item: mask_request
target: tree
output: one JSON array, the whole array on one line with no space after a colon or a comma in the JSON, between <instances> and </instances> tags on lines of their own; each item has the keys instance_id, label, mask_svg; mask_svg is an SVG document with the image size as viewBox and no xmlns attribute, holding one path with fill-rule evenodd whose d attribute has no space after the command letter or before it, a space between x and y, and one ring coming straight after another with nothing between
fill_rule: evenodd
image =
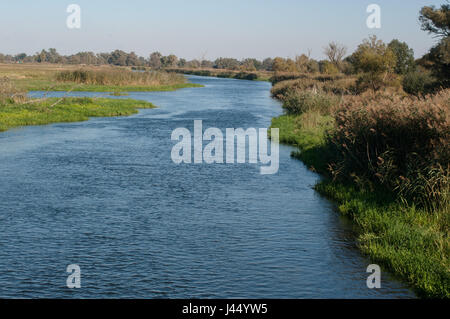
<instances>
[{"instance_id":1,"label":"tree","mask_svg":"<svg viewBox=\"0 0 450 319\"><path fill-rule=\"evenodd\" d=\"M388 48L392 50L395 55L396 59L396 64L394 69L397 74L405 75L407 73L413 71L415 67L414 52L405 42L401 42L395 38L389 43Z\"/></svg>"},{"instance_id":2,"label":"tree","mask_svg":"<svg viewBox=\"0 0 450 319\"><path fill-rule=\"evenodd\" d=\"M114 50L116 51L112 52L108 60L108 63L111 64L119 66L123 66L127 65L127 58L128 54L125 52L121 50Z\"/></svg>"},{"instance_id":3,"label":"tree","mask_svg":"<svg viewBox=\"0 0 450 319\"><path fill-rule=\"evenodd\" d=\"M101 53L97 54L97 59L99 64L108 64L109 59L110 57L110 53Z\"/></svg>"},{"instance_id":4,"label":"tree","mask_svg":"<svg viewBox=\"0 0 450 319\"><path fill-rule=\"evenodd\" d=\"M336 42L330 42L327 47L325 47L324 53L328 58L331 63L332 63L339 69L341 65L342 60L347 52L347 48L343 45L340 44Z\"/></svg>"},{"instance_id":5,"label":"tree","mask_svg":"<svg viewBox=\"0 0 450 319\"><path fill-rule=\"evenodd\" d=\"M431 62L431 69L433 74L439 81L441 86L445 88L450 87L450 37L445 37L447 38L442 39L440 43L431 49L429 53L424 57Z\"/></svg>"},{"instance_id":6,"label":"tree","mask_svg":"<svg viewBox=\"0 0 450 319\"><path fill-rule=\"evenodd\" d=\"M320 71L320 67L318 62L317 61L313 59L309 59L309 60L307 64L307 71L310 73L318 73Z\"/></svg>"},{"instance_id":7,"label":"tree","mask_svg":"<svg viewBox=\"0 0 450 319\"><path fill-rule=\"evenodd\" d=\"M163 56L160 58L161 64L161 65L163 68L170 67L174 67L176 66L178 62L178 58L174 55L171 55L167 56Z\"/></svg>"},{"instance_id":8,"label":"tree","mask_svg":"<svg viewBox=\"0 0 450 319\"><path fill-rule=\"evenodd\" d=\"M422 8L419 19L422 24L422 30L426 31L438 37L442 38L440 42L434 47L430 51L422 60L430 67L434 75L440 82L440 86L445 87L450 87L450 5L448 4L442 6L438 9L433 6L429 7L429 6Z\"/></svg>"},{"instance_id":9,"label":"tree","mask_svg":"<svg viewBox=\"0 0 450 319\"><path fill-rule=\"evenodd\" d=\"M149 62L149 66L153 69L160 69L162 65L161 61L162 55L162 54L158 52L154 52L150 55Z\"/></svg>"},{"instance_id":10,"label":"tree","mask_svg":"<svg viewBox=\"0 0 450 319\"><path fill-rule=\"evenodd\" d=\"M201 62L195 59L190 61L189 61L186 63L186 67L191 68L200 68L201 66Z\"/></svg>"},{"instance_id":11,"label":"tree","mask_svg":"<svg viewBox=\"0 0 450 319\"><path fill-rule=\"evenodd\" d=\"M126 56L125 64L128 66L136 66L140 65L140 62L138 56L134 53L136 52L132 52Z\"/></svg>"},{"instance_id":12,"label":"tree","mask_svg":"<svg viewBox=\"0 0 450 319\"><path fill-rule=\"evenodd\" d=\"M94 64L100 64L98 56L92 52L80 52L76 54L68 57L67 59L68 63L73 64L85 64L89 65Z\"/></svg>"},{"instance_id":13,"label":"tree","mask_svg":"<svg viewBox=\"0 0 450 319\"><path fill-rule=\"evenodd\" d=\"M273 65L272 67L273 71L278 72L297 72L297 66L295 61L291 59L290 58L286 59L280 57L276 57L273 61Z\"/></svg>"},{"instance_id":14,"label":"tree","mask_svg":"<svg viewBox=\"0 0 450 319\"><path fill-rule=\"evenodd\" d=\"M256 60L257 59L248 58L246 59L245 59L241 62L241 66L242 70L247 71L256 71L257 69L261 64L262 63Z\"/></svg>"},{"instance_id":15,"label":"tree","mask_svg":"<svg viewBox=\"0 0 450 319\"><path fill-rule=\"evenodd\" d=\"M177 65L178 61L178 57L172 54L168 56L167 57L167 65L165 66L170 67L175 67Z\"/></svg>"},{"instance_id":16,"label":"tree","mask_svg":"<svg viewBox=\"0 0 450 319\"><path fill-rule=\"evenodd\" d=\"M53 63L58 63L62 62L62 58L59 54L55 48L50 48L48 54L48 62Z\"/></svg>"},{"instance_id":17,"label":"tree","mask_svg":"<svg viewBox=\"0 0 450 319\"><path fill-rule=\"evenodd\" d=\"M304 73L305 73L308 71L308 67L309 59L305 54L303 54L299 56L296 56L295 61L297 72Z\"/></svg>"},{"instance_id":18,"label":"tree","mask_svg":"<svg viewBox=\"0 0 450 319\"><path fill-rule=\"evenodd\" d=\"M379 90L384 85L388 75L393 72L396 64L396 57L394 53L384 42L380 40L374 35L363 41L363 43L359 45L357 50L353 55L354 66L355 66L357 70L364 73L359 79L358 83L361 88L370 88L374 91Z\"/></svg>"},{"instance_id":19,"label":"tree","mask_svg":"<svg viewBox=\"0 0 450 319\"><path fill-rule=\"evenodd\" d=\"M442 5L439 9L434 6L426 6L421 9L419 19L422 24L422 30L426 31L436 36L445 38L450 36L450 4Z\"/></svg>"},{"instance_id":20,"label":"tree","mask_svg":"<svg viewBox=\"0 0 450 319\"><path fill-rule=\"evenodd\" d=\"M202 60L201 65L202 68L213 68L214 66L214 62L207 60Z\"/></svg>"},{"instance_id":21,"label":"tree","mask_svg":"<svg viewBox=\"0 0 450 319\"><path fill-rule=\"evenodd\" d=\"M273 61L273 63L272 67L273 71L277 72L281 72L286 70L286 68L287 68L285 59L284 59L280 57L276 57Z\"/></svg>"},{"instance_id":22,"label":"tree","mask_svg":"<svg viewBox=\"0 0 450 319\"><path fill-rule=\"evenodd\" d=\"M27 56L27 54L25 53L20 53L22 54L17 54L14 58L15 61L18 62L22 62Z\"/></svg>"},{"instance_id":23,"label":"tree","mask_svg":"<svg viewBox=\"0 0 450 319\"><path fill-rule=\"evenodd\" d=\"M262 69L268 71L272 71L273 63L273 59L271 58L267 58L263 60L262 65Z\"/></svg>"},{"instance_id":24,"label":"tree","mask_svg":"<svg viewBox=\"0 0 450 319\"><path fill-rule=\"evenodd\" d=\"M36 53L35 61L39 63L43 63L48 61L48 54L46 50L42 50L40 53Z\"/></svg>"},{"instance_id":25,"label":"tree","mask_svg":"<svg viewBox=\"0 0 450 319\"><path fill-rule=\"evenodd\" d=\"M239 61L235 59L231 58L218 58L214 63L214 68L221 69L238 70L240 65Z\"/></svg>"}]
</instances>

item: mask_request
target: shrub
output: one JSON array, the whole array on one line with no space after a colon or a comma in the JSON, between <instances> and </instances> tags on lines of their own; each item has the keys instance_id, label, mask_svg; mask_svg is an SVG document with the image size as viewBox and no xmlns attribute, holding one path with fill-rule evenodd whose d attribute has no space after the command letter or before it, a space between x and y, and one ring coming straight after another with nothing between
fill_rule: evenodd
<instances>
[{"instance_id":1,"label":"shrub","mask_svg":"<svg viewBox=\"0 0 450 319\"><path fill-rule=\"evenodd\" d=\"M235 77L239 79L251 80L253 81L257 79L258 77L258 75L254 73L240 73Z\"/></svg>"},{"instance_id":2,"label":"shrub","mask_svg":"<svg viewBox=\"0 0 450 319\"><path fill-rule=\"evenodd\" d=\"M368 185L372 188L380 186L396 193L401 199L425 206L429 206L442 201L448 194L449 180L448 175L450 159L450 89L423 101L416 98L401 98L396 96L362 97L347 97L345 101L335 114L336 128L329 138L332 143L336 148L339 157L332 166L332 172L335 178L344 179L351 179L361 185Z\"/></svg>"},{"instance_id":3,"label":"shrub","mask_svg":"<svg viewBox=\"0 0 450 319\"><path fill-rule=\"evenodd\" d=\"M274 85L281 82L291 80L308 78L308 75L305 74L295 73L290 72L292 73L285 72L281 73L282 72L276 72L271 78L270 80L273 85Z\"/></svg>"},{"instance_id":4,"label":"shrub","mask_svg":"<svg viewBox=\"0 0 450 319\"><path fill-rule=\"evenodd\" d=\"M218 74L217 73L217 77L222 78L232 78L234 77L234 73L230 72L222 72Z\"/></svg>"},{"instance_id":5,"label":"shrub","mask_svg":"<svg viewBox=\"0 0 450 319\"><path fill-rule=\"evenodd\" d=\"M285 96L289 90L308 90L323 91L324 93L341 95L346 94L351 94L355 93L356 79L355 77L327 76L321 75L321 76L302 78L294 80L284 81L278 83L274 85L271 91L273 97L284 100Z\"/></svg>"},{"instance_id":6,"label":"shrub","mask_svg":"<svg viewBox=\"0 0 450 319\"><path fill-rule=\"evenodd\" d=\"M283 101L288 94L288 92L297 90L298 91L304 90L317 89L319 84L318 82L312 79L308 78L301 78L303 79L292 80L288 80L279 82L273 86L271 90L272 96L279 99Z\"/></svg>"},{"instance_id":7,"label":"shrub","mask_svg":"<svg viewBox=\"0 0 450 319\"><path fill-rule=\"evenodd\" d=\"M287 93L284 99L283 107L288 114L302 114L311 111L315 111L321 114L325 115L330 113L332 107L339 102L337 97L328 95L322 92L291 90L287 92Z\"/></svg>"},{"instance_id":8,"label":"shrub","mask_svg":"<svg viewBox=\"0 0 450 319\"><path fill-rule=\"evenodd\" d=\"M19 103L24 101L28 98L27 97L26 93L19 90L18 90L10 79L6 77L2 77L4 78L0 78L0 105L15 103Z\"/></svg>"},{"instance_id":9,"label":"shrub","mask_svg":"<svg viewBox=\"0 0 450 319\"><path fill-rule=\"evenodd\" d=\"M331 63L332 62L325 61L321 66L320 71L325 74L332 75L337 74L340 72L338 68L335 64Z\"/></svg>"},{"instance_id":10,"label":"shrub","mask_svg":"<svg viewBox=\"0 0 450 319\"><path fill-rule=\"evenodd\" d=\"M410 72L404 76L402 86L403 84L403 90L407 93L413 95L417 97L422 97L428 94L432 93L435 83L434 79L427 73L421 72Z\"/></svg>"}]
</instances>

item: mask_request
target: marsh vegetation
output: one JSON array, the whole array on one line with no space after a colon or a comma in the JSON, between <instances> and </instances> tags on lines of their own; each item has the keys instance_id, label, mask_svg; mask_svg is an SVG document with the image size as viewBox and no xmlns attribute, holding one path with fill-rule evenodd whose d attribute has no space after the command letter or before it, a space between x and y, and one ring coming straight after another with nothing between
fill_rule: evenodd
<instances>
[{"instance_id":1,"label":"marsh vegetation","mask_svg":"<svg viewBox=\"0 0 450 319\"><path fill-rule=\"evenodd\" d=\"M293 155L302 160L312 169L322 174L326 178L316 186L316 190L337 202L342 213L351 217L359 227L359 247L369 256L409 282L422 297L450 298L449 231L450 211L450 92L446 75L450 63L446 55L436 56L432 54L448 42L448 35L421 60L415 62L410 60L411 51L406 45L394 40L388 45L373 37L364 41L352 55L342 61L329 59L338 72L326 76L322 75L286 73L273 77L272 95L281 101L286 114L273 120L272 127L280 128L280 141L300 147ZM440 8L424 8L421 15L425 30L432 31L431 25L445 25L432 19L448 16L449 6L444 5Z\"/></svg>"},{"instance_id":2,"label":"marsh vegetation","mask_svg":"<svg viewBox=\"0 0 450 319\"><path fill-rule=\"evenodd\" d=\"M0 75L11 80L14 85L19 89L25 91L78 91L101 92L153 91L171 91L183 88L194 87L199 87L199 85L189 83L185 77L181 75L162 71L140 72L134 72L128 69L124 68L108 66L86 66L82 67L78 66L45 64L0 64Z\"/></svg>"},{"instance_id":3,"label":"marsh vegetation","mask_svg":"<svg viewBox=\"0 0 450 319\"><path fill-rule=\"evenodd\" d=\"M6 78L0 79L0 131L4 131L14 127L33 125L40 125L61 122L74 122L87 120L91 117L125 116L137 113L139 108L152 108L156 106L148 102L129 99L86 98L88 97L78 98L67 97L59 98L28 98L26 92L20 90L15 87L14 83Z\"/></svg>"}]
</instances>

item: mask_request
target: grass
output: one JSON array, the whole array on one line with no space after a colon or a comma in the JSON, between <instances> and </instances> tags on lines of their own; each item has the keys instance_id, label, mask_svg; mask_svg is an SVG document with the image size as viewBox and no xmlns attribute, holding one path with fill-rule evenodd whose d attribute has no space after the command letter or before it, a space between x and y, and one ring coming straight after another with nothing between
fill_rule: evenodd
<instances>
[{"instance_id":1,"label":"grass","mask_svg":"<svg viewBox=\"0 0 450 319\"><path fill-rule=\"evenodd\" d=\"M326 178L316 186L317 191L335 201L338 205L340 212L350 217L359 227L358 244L363 253L367 254L373 261L383 266L412 286L419 296L431 298L450 298L449 229L449 221L450 215L448 206L433 212L400 203L395 199L393 194L376 190L368 191L357 189L354 185L340 183ZM280 129L280 142L297 146L301 149L293 154L301 159L309 166L322 173L326 172L330 153L326 141L326 131L332 129L333 123L331 116L326 116L313 112L309 112L299 115L284 115L272 120L272 127Z\"/></svg>"},{"instance_id":2,"label":"grass","mask_svg":"<svg viewBox=\"0 0 450 319\"><path fill-rule=\"evenodd\" d=\"M137 85L106 85L84 84L79 84L74 82L56 83L52 81L42 80L34 80L28 81L17 81L16 84L18 88L29 91L45 91L50 89L52 91L70 91L93 92L148 92L173 91L184 88L204 87L202 85L193 83L184 83L168 85L149 86Z\"/></svg>"},{"instance_id":3,"label":"grass","mask_svg":"<svg viewBox=\"0 0 450 319\"><path fill-rule=\"evenodd\" d=\"M450 248L448 235L449 219L448 210L444 209L431 213L426 210L404 205L398 202L389 194L379 191L370 192L357 189L351 185L341 184L326 180L317 185L316 189L322 194L336 201L341 212L350 217L359 226L360 232L358 239L359 246L362 252L370 256L373 262L381 264L387 269L413 286L419 296L431 298L450 298L450 271L448 257Z\"/></svg>"},{"instance_id":4,"label":"grass","mask_svg":"<svg viewBox=\"0 0 450 319\"><path fill-rule=\"evenodd\" d=\"M165 73L157 72L153 75L131 71L126 68L122 68L107 66L91 66L83 68L82 71L90 74L101 76L95 77L90 77L84 82L78 78L69 76L80 71L80 67L68 65L32 64L0 64L0 77L6 77L10 79L18 90L25 91L70 91L104 92L157 91L172 91L184 88L202 87L202 85L190 83L182 76L176 76Z\"/></svg>"},{"instance_id":5,"label":"grass","mask_svg":"<svg viewBox=\"0 0 450 319\"><path fill-rule=\"evenodd\" d=\"M49 98L42 101L25 104L12 104L0 105L0 131L5 131L11 128L30 125L41 125L60 122L72 122L85 121L92 117L101 117L124 116L137 113L140 108L152 108L156 107L152 103L130 99L85 98L65 98L61 99L55 98Z\"/></svg>"}]
</instances>

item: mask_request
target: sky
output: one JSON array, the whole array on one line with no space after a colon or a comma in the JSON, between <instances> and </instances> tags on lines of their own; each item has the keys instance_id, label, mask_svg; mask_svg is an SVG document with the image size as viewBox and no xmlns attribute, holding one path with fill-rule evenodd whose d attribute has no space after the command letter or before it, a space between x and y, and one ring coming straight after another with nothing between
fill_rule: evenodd
<instances>
[{"instance_id":1,"label":"sky","mask_svg":"<svg viewBox=\"0 0 450 319\"><path fill-rule=\"evenodd\" d=\"M142 0L0 0L0 52L7 54L27 53L32 54L45 48L56 48L61 54L72 54L80 51L107 52L118 49L148 57L151 52L158 51L165 55L172 54L189 59L215 59L219 57L232 57L240 59L249 57L261 59L268 57L294 57L303 53L317 59L324 58L323 49L329 42L336 41L345 45L351 53L363 39L373 34L387 42L395 38L406 42L414 49L416 57L422 56L436 43L436 39L420 29L418 18L420 8L426 5L441 5L444 0L277 0L168 0L162 1ZM65 23L69 14L65 11L70 4L78 4L81 8L81 29L68 29ZM366 11L369 4L378 4L381 9L381 29L369 29L365 23L369 15Z\"/></svg>"}]
</instances>

